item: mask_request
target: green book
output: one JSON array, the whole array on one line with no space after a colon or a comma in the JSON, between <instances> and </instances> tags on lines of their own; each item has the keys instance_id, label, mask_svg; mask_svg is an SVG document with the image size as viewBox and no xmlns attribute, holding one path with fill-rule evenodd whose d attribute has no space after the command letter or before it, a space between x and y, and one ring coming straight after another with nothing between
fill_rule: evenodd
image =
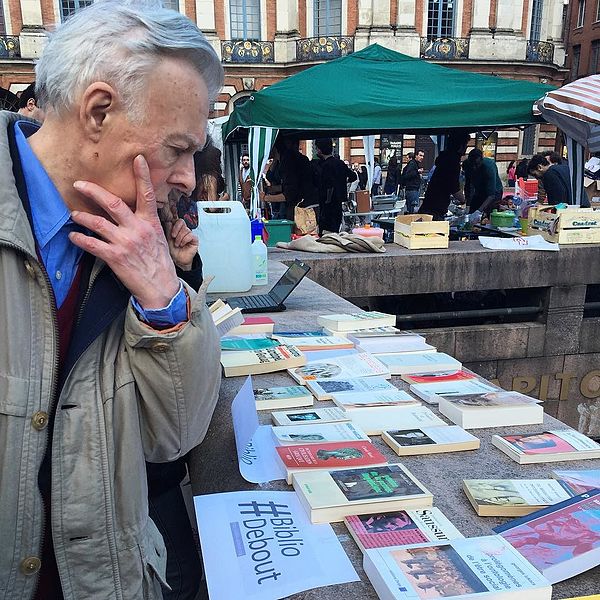
<instances>
[{"instance_id":1,"label":"green book","mask_svg":"<svg viewBox=\"0 0 600 600\"><path fill-rule=\"evenodd\" d=\"M221 340L221 351L238 351L261 350L281 345L280 342L269 338L229 338Z\"/></svg>"}]
</instances>

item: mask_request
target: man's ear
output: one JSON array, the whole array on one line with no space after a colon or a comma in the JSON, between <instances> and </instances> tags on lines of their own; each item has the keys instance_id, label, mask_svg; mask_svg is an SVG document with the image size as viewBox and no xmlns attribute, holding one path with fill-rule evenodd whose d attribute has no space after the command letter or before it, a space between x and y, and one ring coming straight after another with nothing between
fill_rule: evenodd
<instances>
[{"instance_id":1,"label":"man's ear","mask_svg":"<svg viewBox=\"0 0 600 600\"><path fill-rule=\"evenodd\" d=\"M117 103L117 95L113 87L104 82L94 82L87 87L82 96L80 105L79 116L81 127L85 134L91 141L98 142L110 119L114 114Z\"/></svg>"},{"instance_id":2,"label":"man's ear","mask_svg":"<svg viewBox=\"0 0 600 600\"><path fill-rule=\"evenodd\" d=\"M27 101L26 108L28 111L29 112L34 112L36 105L35 101L33 98L29 98Z\"/></svg>"}]
</instances>

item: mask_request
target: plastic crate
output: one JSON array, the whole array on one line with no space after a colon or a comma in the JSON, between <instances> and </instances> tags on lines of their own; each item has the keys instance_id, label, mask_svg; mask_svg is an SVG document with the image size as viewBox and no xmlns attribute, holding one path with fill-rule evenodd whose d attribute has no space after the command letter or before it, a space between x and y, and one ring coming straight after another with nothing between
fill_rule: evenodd
<instances>
[{"instance_id":1,"label":"plastic crate","mask_svg":"<svg viewBox=\"0 0 600 600\"><path fill-rule=\"evenodd\" d=\"M268 237L267 246L272 247L276 246L277 242L290 242L294 225L294 221L282 219L284 220L269 220L264 222L264 224L268 233Z\"/></svg>"}]
</instances>

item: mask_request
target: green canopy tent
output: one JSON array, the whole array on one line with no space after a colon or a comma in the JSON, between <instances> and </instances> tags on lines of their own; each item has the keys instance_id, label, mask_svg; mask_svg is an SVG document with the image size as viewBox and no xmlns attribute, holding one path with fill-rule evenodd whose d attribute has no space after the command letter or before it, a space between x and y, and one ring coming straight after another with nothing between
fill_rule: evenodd
<instances>
[{"instance_id":1,"label":"green canopy tent","mask_svg":"<svg viewBox=\"0 0 600 600\"><path fill-rule=\"evenodd\" d=\"M309 68L254 94L242 105L234 110L223 130L223 140L231 139L239 129L269 129L302 138L363 136L389 132L441 134L457 129L474 131L524 125L544 121L532 113L533 102L553 88L546 85L466 72L438 65L416 58L410 57L375 44L348 56ZM265 158L255 168L263 168Z\"/></svg>"}]
</instances>

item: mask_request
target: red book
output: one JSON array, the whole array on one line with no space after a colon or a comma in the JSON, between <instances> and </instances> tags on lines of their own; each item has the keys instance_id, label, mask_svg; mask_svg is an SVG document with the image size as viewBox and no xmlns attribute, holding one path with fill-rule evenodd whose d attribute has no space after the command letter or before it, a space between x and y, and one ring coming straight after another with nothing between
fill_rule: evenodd
<instances>
[{"instance_id":1,"label":"red book","mask_svg":"<svg viewBox=\"0 0 600 600\"><path fill-rule=\"evenodd\" d=\"M341 468L351 468L386 465L387 461L386 457L376 449L372 442L362 441L353 442L334 442L321 444L299 445L276 447L277 452L287 471L287 480L291 485L292 473L300 471L318 469L334 470Z\"/></svg>"},{"instance_id":2,"label":"red book","mask_svg":"<svg viewBox=\"0 0 600 600\"><path fill-rule=\"evenodd\" d=\"M401 378L408 383L412 384L421 383L429 383L444 382L473 379L477 376L464 370L460 370L452 373L445 372L436 374L435 373L419 375L402 375Z\"/></svg>"},{"instance_id":3,"label":"red book","mask_svg":"<svg viewBox=\"0 0 600 600\"><path fill-rule=\"evenodd\" d=\"M228 335L239 335L253 333L265 333L269 334L273 333L274 325L274 321L268 317L245 317L243 323L228 332Z\"/></svg>"}]
</instances>

